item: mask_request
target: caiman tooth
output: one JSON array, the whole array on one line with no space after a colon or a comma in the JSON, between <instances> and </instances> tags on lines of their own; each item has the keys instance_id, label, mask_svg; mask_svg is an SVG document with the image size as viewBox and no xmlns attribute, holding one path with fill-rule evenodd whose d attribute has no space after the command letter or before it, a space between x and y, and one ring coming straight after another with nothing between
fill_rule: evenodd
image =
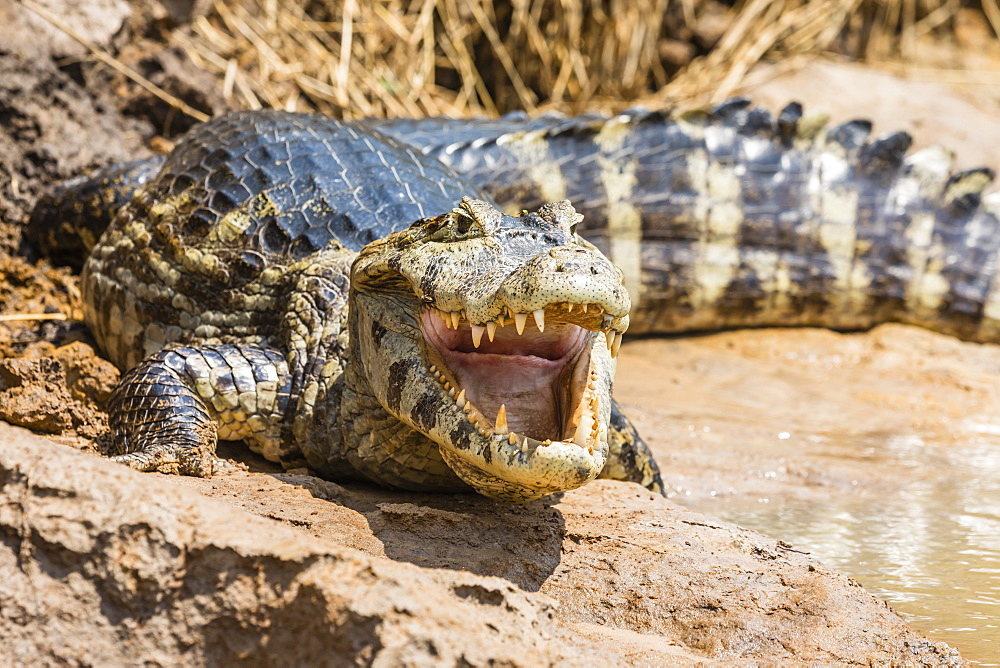
<instances>
[{"instance_id":1,"label":"caiman tooth","mask_svg":"<svg viewBox=\"0 0 1000 668\"><path fill-rule=\"evenodd\" d=\"M610 350L612 358L616 358L617 356L622 342L623 336L621 333L615 332L615 333Z\"/></svg>"},{"instance_id":2,"label":"caiman tooth","mask_svg":"<svg viewBox=\"0 0 1000 668\"><path fill-rule=\"evenodd\" d=\"M471 401L467 403L467 410L469 422L474 425L477 431L481 434L488 437L493 435L492 432L492 425L490 425L489 420L473 406Z\"/></svg>"},{"instance_id":3,"label":"caiman tooth","mask_svg":"<svg viewBox=\"0 0 1000 668\"><path fill-rule=\"evenodd\" d=\"M429 369L430 373L436 375L437 371L437 367L435 365L431 365Z\"/></svg>"},{"instance_id":4,"label":"caiman tooth","mask_svg":"<svg viewBox=\"0 0 1000 668\"><path fill-rule=\"evenodd\" d=\"M545 322L545 317L543 309L538 309L533 312L533 316L540 333L541 332L544 332Z\"/></svg>"},{"instance_id":5,"label":"caiman tooth","mask_svg":"<svg viewBox=\"0 0 1000 668\"><path fill-rule=\"evenodd\" d=\"M460 326L461 318L461 311L452 311L451 314L451 318L453 329L458 330Z\"/></svg>"},{"instance_id":6,"label":"caiman tooth","mask_svg":"<svg viewBox=\"0 0 1000 668\"><path fill-rule=\"evenodd\" d=\"M493 342L497 326L497 323L493 321L486 322L486 331L489 341Z\"/></svg>"},{"instance_id":7,"label":"caiman tooth","mask_svg":"<svg viewBox=\"0 0 1000 668\"><path fill-rule=\"evenodd\" d=\"M471 325L472 342L473 342L475 348L479 348L483 335L486 330L486 327L477 325ZM489 338L492 340L492 337Z\"/></svg>"},{"instance_id":8,"label":"caiman tooth","mask_svg":"<svg viewBox=\"0 0 1000 668\"><path fill-rule=\"evenodd\" d=\"M514 316L515 324L518 335L522 335L526 324L527 317L527 313L515 313Z\"/></svg>"},{"instance_id":9,"label":"caiman tooth","mask_svg":"<svg viewBox=\"0 0 1000 668\"><path fill-rule=\"evenodd\" d=\"M513 432L511 432L508 436L508 443L513 446L519 445L518 444L518 439L517 435Z\"/></svg>"},{"instance_id":10,"label":"caiman tooth","mask_svg":"<svg viewBox=\"0 0 1000 668\"><path fill-rule=\"evenodd\" d=\"M585 303L582 306L582 310L585 315L588 311L589 304Z\"/></svg>"},{"instance_id":11,"label":"caiman tooth","mask_svg":"<svg viewBox=\"0 0 1000 668\"><path fill-rule=\"evenodd\" d=\"M499 434L506 434L509 432L507 423L505 406L503 403L499 408L494 429L494 433Z\"/></svg>"},{"instance_id":12,"label":"caiman tooth","mask_svg":"<svg viewBox=\"0 0 1000 668\"><path fill-rule=\"evenodd\" d=\"M456 394L456 392L455 387L451 387L448 391L448 393L451 398L455 398Z\"/></svg>"},{"instance_id":13,"label":"caiman tooth","mask_svg":"<svg viewBox=\"0 0 1000 668\"><path fill-rule=\"evenodd\" d=\"M567 313L572 313L575 304L567 302L566 307Z\"/></svg>"},{"instance_id":14,"label":"caiman tooth","mask_svg":"<svg viewBox=\"0 0 1000 668\"><path fill-rule=\"evenodd\" d=\"M464 408L466 404L466 392L464 387L458 394L455 398L455 402L459 408Z\"/></svg>"},{"instance_id":15,"label":"caiman tooth","mask_svg":"<svg viewBox=\"0 0 1000 668\"><path fill-rule=\"evenodd\" d=\"M575 434L572 441L577 445L585 447L589 444L592 431L592 417L588 414L581 415Z\"/></svg>"},{"instance_id":16,"label":"caiman tooth","mask_svg":"<svg viewBox=\"0 0 1000 668\"><path fill-rule=\"evenodd\" d=\"M615 333L612 329L605 332L607 349L610 351L614 342Z\"/></svg>"}]
</instances>

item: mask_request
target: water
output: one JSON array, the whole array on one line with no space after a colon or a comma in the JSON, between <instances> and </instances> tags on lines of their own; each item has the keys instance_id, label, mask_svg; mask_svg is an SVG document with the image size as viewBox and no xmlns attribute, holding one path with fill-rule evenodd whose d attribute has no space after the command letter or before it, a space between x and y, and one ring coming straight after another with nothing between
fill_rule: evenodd
<instances>
[{"instance_id":1,"label":"water","mask_svg":"<svg viewBox=\"0 0 1000 668\"><path fill-rule=\"evenodd\" d=\"M636 341L622 347L616 393L659 458L671 496L681 504L789 542L858 581L871 593L888 602L914 629L934 640L948 642L976 665L1000 665L1000 346L981 346L903 326L886 326L869 333L847 335L817 330L731 332L702 337Z\"/></svg>"},{"instance_id":2,"label":"water","mask_svg":"<svg viewBox=\"0 0 1000 668\"><path fill-rule=\"evenodd\" d=\"M873 439L847 439L836 442L835 437L811 439L818 455L828 457L856 457L859 447L873 466L896 473L899 486L890 493L833 496L823 504L778 498L762 498L749 503L741 496L718 500L710 510L726 519L784 539L861 582L872 593L890 603L914 628L934 639L944 641L960 649L966 659L985 665L1000 665L1000 437L984 435L961 445L928 443L916 435Z\"/></svg>"}]
</instances>

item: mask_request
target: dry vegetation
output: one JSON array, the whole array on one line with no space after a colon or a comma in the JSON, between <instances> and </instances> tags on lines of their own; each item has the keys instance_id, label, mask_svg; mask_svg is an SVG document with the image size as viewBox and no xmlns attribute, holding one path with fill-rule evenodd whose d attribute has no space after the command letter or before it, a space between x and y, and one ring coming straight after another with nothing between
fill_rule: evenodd
<instances>
[{"instance_id":1,"label":"dry vegetation","mask_svg":"<svg viewBox=\"0 0 1000 668\"><path fill-rule=\"evenodd\" d=\"M710 0L430 0L297 0L210 0L204 12L176 37L201 66L218 74L232 106L313 109L340 116L499 114L513 109L578 111L593 107L616 108L641 98L659 103L702 103L720 100L733 93L762 59L793 64L821 52L869 60L908 62L928 39L953 41L963 22L979 25L992 41L1000 31L1000 13L996 1L920 0L754 0L732 4ZM1000 75L993 73L989 82L1000 86Z\"/></svg>"}]
</instances>

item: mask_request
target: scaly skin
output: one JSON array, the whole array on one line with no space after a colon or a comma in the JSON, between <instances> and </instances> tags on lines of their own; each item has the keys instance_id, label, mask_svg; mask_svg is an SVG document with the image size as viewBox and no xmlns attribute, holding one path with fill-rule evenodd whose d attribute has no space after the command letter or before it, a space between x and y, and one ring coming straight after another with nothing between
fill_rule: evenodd
<instances>
[{"instance_id":1,"label":"scaly skin","mask_svg":"<svg viewBox=\"0 0 1000 668\"><path fill-rule=\"evenodd\" d=\"M615 116L512 118L476 121L440 119L378 121L378 128L440 159L494 197L504 210L518 210L556 199L568 198L585 218L579 231L622 269L633 303L630 332L678 332L739 327L812 325L844 330L869 328L883 321L907 322L975 341L1000 341L1000 194L984 195L994 171L984 168L952 173L950 152L937 146L907 155L912 139L903 131L870 139L871 123L857 119L826 129L824 114L804 114L801 105L792 102L776 115L736 98L709 110L632 111Z\"/></svg>"},{"instance_id":2,"label":"scaly skin","mask_svg":"<svg viewBox=\"0 0 1000 668\"><path fill-rule=\"evenodd\" d=\"M344 396L347 407L362 404L355 397L375 397L378 408L414 430L395 434L398 443L429 436L452 472L483 495L516 501L577 487L599 475L607 459L614 353L627 324L630 301L621 283L621 272L574 232L580 217L567 202L543 206L536 214L507 217L485 202L465 199L456 213L430 220L365 247L354 264L351 278L349 359L364 360L364 374L356 364L347 369ZM363 457L370 434L358 434L361 444L351 444L344 453L353 466L372 478L385 478L385 470L377 460ZM358 423L359 415L341 417Z\"/></svg>"},{"instance_id":3,"label":"scaly skin","mask_svg":"<svg viewBox=\"0 0 1000 668\"><path fill-rule=\"evenodd\" d=\"M544 205L534 213L508 217L487 202L460 195L477 191L432 159L421 157L376 134L326 119L271 112L234 114L198 128L179 145L158 174L121 210L84 265L83 286L88 321L102 348L121 366L129 368L108 406L119 461L140 469L211 475L216 438L243 440L266 457L294 466L305 463L328 478L357 474L388 486L436 490L472 489L498 499L519 502L579 486L603 473L663 490L654 460L610 399L615 355L628 322L629 299L619 270L574 231L581 218L567 202ZM606 467L610 441L621 460Z\"/></svg>"}]
</instances>

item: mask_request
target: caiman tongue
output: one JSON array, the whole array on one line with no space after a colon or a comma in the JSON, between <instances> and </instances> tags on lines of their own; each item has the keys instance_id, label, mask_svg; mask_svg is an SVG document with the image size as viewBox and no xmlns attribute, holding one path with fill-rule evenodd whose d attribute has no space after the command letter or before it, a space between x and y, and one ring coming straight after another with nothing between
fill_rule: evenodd
<instances>
[{"instance_id":1,"label":"caiman tongue","mask_svg":"<svg viewBox=\"0 0 1000 668\"><path fill-rule=\"evenodd\" d=\"M510 431L541 441L563 439L567 415L572 411L570 381L564 374L572 374L572 362L583 348L589 333L577 325L550 322L541 333L532 321L518 334L513 322L496 329L492 341L482 336L478 347L474 345L472 331L468 325L454 329L446 325L442 319L429 310L424 312L422 321L425 337L441 356L444 363L455 379L458 388L466 390L467 398L488 418L507 425Z\"/></svg>"}]
</instances>

